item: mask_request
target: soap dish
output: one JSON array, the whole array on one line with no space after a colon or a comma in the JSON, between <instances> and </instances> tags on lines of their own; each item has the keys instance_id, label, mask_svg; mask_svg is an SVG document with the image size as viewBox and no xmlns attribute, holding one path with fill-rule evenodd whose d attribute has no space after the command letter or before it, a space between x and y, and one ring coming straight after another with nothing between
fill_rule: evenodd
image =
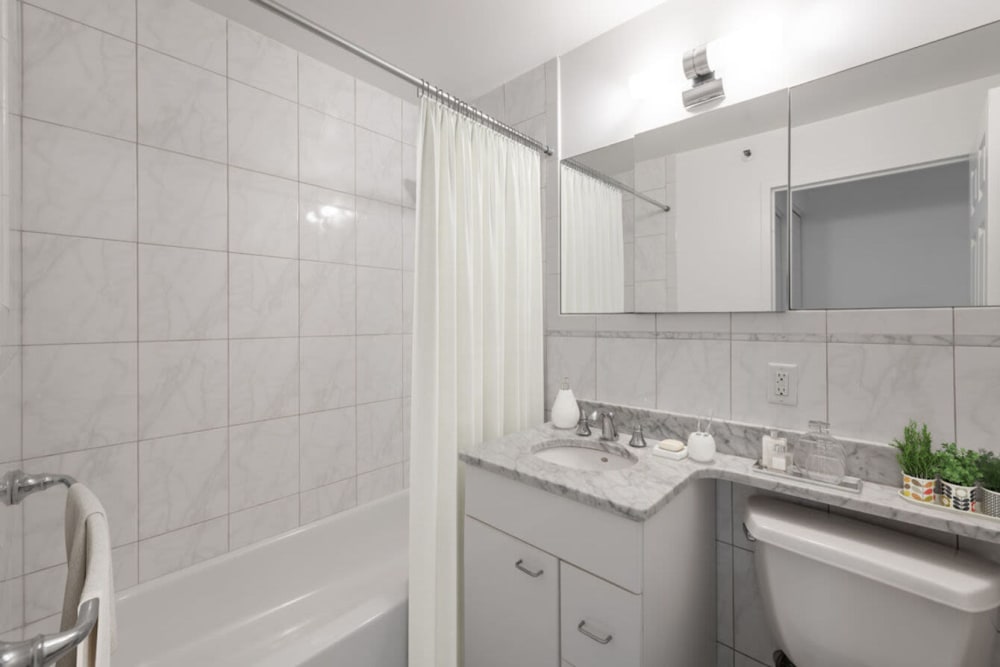
<instances>
[{"instance_id":1,"label":"soap dish","mask_svg":"<svg viewBox=\"0 0 1000 667\"><path fill-rule=\"evenodd\" d=\"M673 460L682 460L688 457L688 452L686 447L678 451L671 451L663 449L655 445L652 450L653 455Z\"/></svg>"}]
</instances>

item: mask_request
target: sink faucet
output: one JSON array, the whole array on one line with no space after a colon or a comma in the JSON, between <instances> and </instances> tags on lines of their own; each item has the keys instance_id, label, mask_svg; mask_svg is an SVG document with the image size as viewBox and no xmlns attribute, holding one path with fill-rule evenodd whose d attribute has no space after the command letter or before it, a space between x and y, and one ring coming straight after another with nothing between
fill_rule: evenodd
<instances>
[{"instance_id":1,"label":"sink faucet","mask_svg":"<svg viewBox=\"0 0 1000 667\"><path fill-rule=\"evenodd\" d=\"M616 441L618 436L617 430L614 421L614 416L612 412L608 411L595 411L591 420L596 422L600 419L601 431L600 439L604 441Z\"/></svg>"}]
</instances>

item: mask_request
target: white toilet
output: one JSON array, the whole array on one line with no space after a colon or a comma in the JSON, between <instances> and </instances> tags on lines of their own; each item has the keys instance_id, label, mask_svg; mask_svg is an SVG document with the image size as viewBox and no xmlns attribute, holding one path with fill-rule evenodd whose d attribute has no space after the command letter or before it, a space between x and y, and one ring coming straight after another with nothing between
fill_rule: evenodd
<instances>
[{"instance_id":1,"label":"white toilet","mask_svg":"<svg viewBox=\"0 0 1000 667\"><path fill-rule=\"evenodd\" d=\"M750 498L744 527L755 542L757 577L770 627L785 654L799 667L992 667L992 650L997 631L994 627L1000 605L1000 566L956 549L833 514L765 497Z\"/></svg>"}]
</instances>

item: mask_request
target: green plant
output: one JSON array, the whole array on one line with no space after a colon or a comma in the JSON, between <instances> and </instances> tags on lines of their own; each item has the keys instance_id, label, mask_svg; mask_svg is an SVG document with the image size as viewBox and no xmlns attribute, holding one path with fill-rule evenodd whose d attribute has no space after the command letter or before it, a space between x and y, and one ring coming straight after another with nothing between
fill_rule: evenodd
<instances>
[{"instance_id":1,"label":"green plant","mask_svg":"<svg viewBox=\"0 0 1000 667\"><path fill-rule=\"evenodd\" d=\"M961 486L971 486L975 485L980 476L980 454L974 451L960 448L954 443L945 443L938 455L939 459L939 474L944 481Z\"/></svg>"},{"instance_id":2,"label":"green plant","mask_svg":"<svg viewBox=\"0 0 1000 667\"><path fill-rule=\"evenodd\" d=\"M939 454L932 450L932 439L926 424L919 428L916 422L911 420L904 429L903 440L894 440L892 444L897 448L897 460L903 472L908 475L923 479L932 479L937 476L939 467Z\"/></svg>"},{"instance_id":3,"label":"green plant","mask_svg":"<svg viewBox=\"0 0 1000 667\"><path fill-rule=\"evenodd\" d=\"M979 467L980 477L983 487L991 491L1000 492L1000 458L993 453L984 450L980 452L980 462Z\"/></svg>"}]
</instances>

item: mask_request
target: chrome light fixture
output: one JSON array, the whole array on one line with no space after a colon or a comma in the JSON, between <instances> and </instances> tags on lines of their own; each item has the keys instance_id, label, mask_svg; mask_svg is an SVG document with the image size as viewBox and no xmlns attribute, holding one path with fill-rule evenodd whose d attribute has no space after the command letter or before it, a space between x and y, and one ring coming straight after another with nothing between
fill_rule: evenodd
<instances>
[{"instance_id":1,"label":"chrome light fixture","mask_svg":"<svg viewBox=\"0 0 1000 667\"><path fill-rule=\"evenodd\" d=\"M683 64L686 77L692 81L692 88L683 92L682 97L685 108L690 109L725 97L722 78L717 79L714 72L708 64L707 45L702 45L684 53Z\"/></svg>"}]
</instances>

